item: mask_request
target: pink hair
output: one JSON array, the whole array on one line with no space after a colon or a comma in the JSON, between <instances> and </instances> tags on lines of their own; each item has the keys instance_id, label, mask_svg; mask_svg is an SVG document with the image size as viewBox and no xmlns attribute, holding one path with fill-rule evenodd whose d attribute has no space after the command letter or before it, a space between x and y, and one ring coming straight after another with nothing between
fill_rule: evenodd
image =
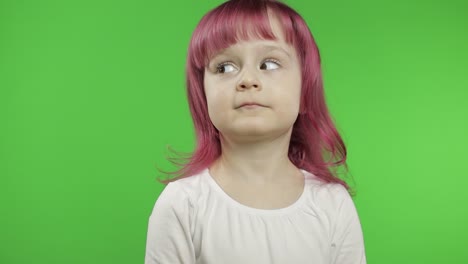
<instances>
[{"instance_id":1,"label":"pink hair","mask_svg":"<svg viewBox=\"0 0 468 264\"><path fill-rule=\"evenodd\" d=\"M253 38L274 40L275 38L270 26L269 11L281 20L287 43L296 48L302 68L302 86L299 116L293 126L293 131L291 136L288 156L295 166L310 172L326 183L340 183L349 190L347 183L330 172L333 166L344 165L347 170L346 157L346 148L330 117L325 101L319 51L311 33L306 23L298 13L288 6L275 0L231 0L220 5L209 12L201 19L192 36L189 47L186 65L186 83L188 100L196 135L196 150L191 154L176 153L181 157L175 158L168 158L172 163L180 167L176 172L163 172L177 177L171 179L159 181L165 184L180 178L191 176L200 172L212 164L221 154L221 147L217 129L213 125L209 117L203 85L204 71L210 57L220 50L226 48L240 40L247 40ZM326 162L323 156L327 154L339 161Z\"/></svg>"}]
</instances>

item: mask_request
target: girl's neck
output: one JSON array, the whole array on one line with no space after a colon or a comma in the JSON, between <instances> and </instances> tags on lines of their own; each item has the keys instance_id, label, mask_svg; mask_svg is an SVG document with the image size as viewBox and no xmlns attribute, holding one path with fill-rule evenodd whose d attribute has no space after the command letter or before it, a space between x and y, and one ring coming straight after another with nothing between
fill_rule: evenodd
<instances>
[{"instance_id":1,"label":"girl's neck","mask_svg":"<svg viewBox=\"0 0 468 264\"><path fill-rule=\"evenodd\" d=\"M233 180L254 185L262 185L279 184L290 181L290 177L285 177L285 175L293 176L297 176L299 169L288 159L288 154L290 134L288 133L272 140L252 142L238 142L221 137L221 143L222 153L219 159L212 164L210 170L219 177L227 177Z\"/></svg>"}]
</instances>

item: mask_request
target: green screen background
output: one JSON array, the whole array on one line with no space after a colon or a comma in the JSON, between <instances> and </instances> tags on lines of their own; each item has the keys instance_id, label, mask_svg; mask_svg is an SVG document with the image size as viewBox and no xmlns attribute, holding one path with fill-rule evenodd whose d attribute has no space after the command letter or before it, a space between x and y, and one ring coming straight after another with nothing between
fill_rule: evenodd
<instances>
[{"instance_id":1,"label":"green screen background","mask_svg":"<svg viewBox=\"0 0 468 264\"><path fill-rule=\"evenodd\" d=\"M148 217L163 186L156 182L156 165L166 169L174 169L165 159L167 144L180 151L191 151L194 145L193 129L184 91L184 66L188 43L192 32L202 15L223 1L96 1L12 1L0 0L0 263L143 263ZM289 4L307 20L321 51L327 102L347 147L350 172L356 182L357 195L355 201L362 223L369 263L468 263L467 239L468 203L467 179L468 93L468 5L466 1L321 1L289 0Z\"/></svg>"}]
</instances>

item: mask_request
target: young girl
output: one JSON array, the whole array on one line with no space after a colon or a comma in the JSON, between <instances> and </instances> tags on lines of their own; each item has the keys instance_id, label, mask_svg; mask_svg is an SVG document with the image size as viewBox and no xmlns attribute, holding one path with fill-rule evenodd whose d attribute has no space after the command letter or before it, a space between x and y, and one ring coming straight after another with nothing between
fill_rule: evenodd
<instances>
[{"instance_id":1,"label":"young girl","mask_svg":"<svg viewBox=\"0 0 468 264\"><path fill-rule=\"evenodd\" d=\"M167 185L157 200L149 220L145 264L202 263L206 264L329 263L366 263L364 244L360 222L346 183L331 173L331 167L345 163L346 149L331 119L325 103L318 49L306 24L299 14L285 4L272 0L232 0L222 4L205 15L195 29L190 43L186 68L188 97L197 137L196 149L178 173L180 177L167 181ZM340 159L336 162L326 161L326 156Z\"/></svg>"}]
</instances>

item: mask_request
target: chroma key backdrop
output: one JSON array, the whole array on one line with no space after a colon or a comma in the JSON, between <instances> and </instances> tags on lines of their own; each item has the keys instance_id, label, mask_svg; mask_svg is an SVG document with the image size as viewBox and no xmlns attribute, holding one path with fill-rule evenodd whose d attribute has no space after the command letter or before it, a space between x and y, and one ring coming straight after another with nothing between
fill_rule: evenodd
<instances>
[{"instance_id":1,"label":"chroma key backdrop","mask_svg":"<svg viewBox=\"0 0 468 264\"><path fill-rule=\"evenodd\" d=\"M0 264L59 264L114 264L143 263L148 219L155 202L164 186L157 182L157 167L169 170L176 169L166 158L168 145L177 151L190 152L194 146L194 132L185 94L185 61L190 35L203 14L224 1L218 0L149 1L145 0L18 1L0 0ZM354 199L363 227L368 263L389 264L468 263L467 237L468 209L468 154L468 2L464 0L389 1L355 0L284 0L306 19L320 49L327 104L347 148L350 184L357 190Z\"/></svg>"}]
</instances>

